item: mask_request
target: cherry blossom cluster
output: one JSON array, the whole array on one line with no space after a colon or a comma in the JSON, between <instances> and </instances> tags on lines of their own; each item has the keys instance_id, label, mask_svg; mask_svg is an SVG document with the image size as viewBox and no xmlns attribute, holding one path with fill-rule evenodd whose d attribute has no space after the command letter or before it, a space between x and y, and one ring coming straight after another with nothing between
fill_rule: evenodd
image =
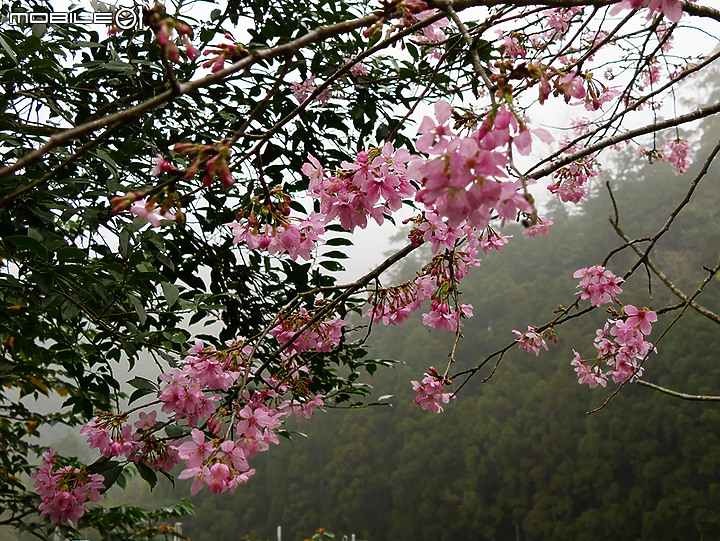
<instances>
[{"instance_id":1,"label":"cherry blossom cluster","mask_svg":"<svg viewBox=\"0 0 720 541\"><path fill-rule=\"evenodd\" d=\"M444 393L444 383L445 378L438 373L435 368L431 366L421 382L415 381L411 381L413 389L417 394L412 401L417 404L424 410L432 411L439 414L444 410L440 403L448 403L451 398L454 398L454 393Z\"/></svg>"},{"instance_id":2,"label":"cherry blossom cluster","mask_svg":"<svg viewBox=\"0 0 720 541\"><path fill-rule=\"evenodd\" d=\"M591 267L578 269L573 275L574 278L582 279L577 287L581 289L578 293L582 300L590 299L591 305L596 306L612 302L615 300L615 296L620 294L623 290L618 286L624 280L616 276L610 271L599 265Z\"/></svg>"},{"instance_id":3,"label":"cherry blossom cluster","mask_svg":"<svg viewBox=\"0 0 720 541\"><path fill-rule=\"evenodd\" d=\"M323 242L322 236L325 232L324 221L317 212L303 218L291 216L290 199L278 186L267 195L253 198L249 207L240 212L237 220L227 224L233 231L233 244L243 243L250 249L266 250L271 254L286 254L293 260L301 259L310 260L317 246Z\"/></svg>"},{"instance_id":4,"label":"cherry blossom cluster","mask_svg":"<svg viewBox=\"0 0 720 541\"><path fill-rule=\"evenodd\" d=\"M642 157L647 157L651 163L658 160L665 161L671 164L675 171L676 176L684 174L687 170L690 164L691 151L688 139L677 139L668 141L659 149L648 150L642 146L638 148L638 155Z\"/></svg>"},{"instance_id":5,"label":"cherry blossom cluster","mask_svg":"<svg viewBox=\"0 0 720 541\"><path fill-rule=\"evenodd\" d=\"M675 171L675 175L678 176L684 174L687 170L690 164L689 159L691 156L691 151L688 140L676 139L665 143L665 144L661 150L662 159L672 165Z\"/></svg>"},{"instance_id":6,"label":"cherry blossom cluster","mask_svg":"<svg viewBox=\"0 0 720 541\"><path fill-rule=\"evenodd\" d=\"M498 48L501 53L514 60L520 58L525 58L527 54L527 50L523 45L521 40L523 39L522 33L512 32L507 33L502 30L497 30L498 39L503 41Z\"/></svg>"},{"instance_id":7,"label":"cherry blossom cluster","mask_svg":"<svg viewBox=\"0 0 720 541\"><path fill-rule=\"evenodd\" d=\"M288 355L301 353L307 351L329 352L340 344L344 327L346 323L343 319L338 318L310 323L314 315L305 308L300 308L299 310L283 318L279 324L269 331L274 336L282 347L289 343L285 351ZM299 331L303 331L297 338L293 339ZM307 329L303 330L308 325Z\"/></svg>"},{"instance_id":8,"label":"cherry blossom cluster","mask_svg":"<svg viewBox=\"0 0 720 541\"><path fill-rule=\"evenodd\" d=\"M487 253L491 248L497 251L501 251L503 246L509 242L509 238L513 238L513 235L509 235L505 236L491 228L489 225L484 235L480 239L480 246L484 253ZM545 220L551 220L550 218Z\"/></svg>"},{"instance_id":9,"label":"cherry blossom cluster","mask_svg":"<svg viewBox=\"0 0 720 541\"><path fill-rule=\"evenodd\" d=\"M96 412L96 417L83 426L80 433L87 436L90 448L97 448L103 456L110 458L124 456L130 461L137 464L143 464L155 471L170 472L179 461L177 451L172 441L164 441L156 437L152 430L156 423L157 411L151 411L150 413L140 412L140 419L132 425L127 423L128 417L124 414L114 414L107 412Z\"/></svg>"},{"instance_id":10,"label":"cherry blossom cluster","mask_svg":"<svg viewBox=\"0 0 720 541\"><path fill-rule=\"evenodd\" d=\"M445 33L442 29L450 25L450 23L445 17L426 26L422 29L421 33L415 35L410 39L415 43L421 45L427 45L431 46L438 43L445 41L447 37ZM436 14L437 9L426 9L408 17L406 24L408 26L424 20ZM433 49L432 55L439 58L439 51Z\"/></svg>"},{"instance_id":11,"label":"cherry blossom cluster","mask_svg":"<svg viewBox=\"0 0 720 541\"><path fill-rule=\"evenodd\" d=\"M525 228L521 234L526 235L533 239L537 236L545 236L549 234L549 227L554 224L552 217L538 217L536 223Z\"/></svg>"},{"instance_id":12,"label":"cherry blossom cluster","mask_svg":"<svg viewBox=\"0 0 720 541\"><path fill-rule=\"evenodd\" d=\"M569 30L571 21L576 15L580 14L584 11L582 7L572 7L570 8L559 8L549 11L546 21L549 28L551 29L549 37L554 38L565 33Z\"/></svg>"},{"instance_id":13,"label":"cherry blossom cluster","mask_svg":"<svg viewBox=\"0 0 720 541\"><path fill-rule=\"evenodd\" d=\"M596 359L591 361L583 360L578 353L574 352L575 357L571 363L578 376L580 385L587 383L592 389L598 385L605 386L609 375L615 383L621 383L638 378L643 374L643 368L637 363L644 360L650 352L654 350L653 344L648 341L647 337L651 332L653 322L657 321L656 313L645 308L639 309L632 305L624 305L622 314L615 318L608 321L602 329L598 329L594 344L598 354ZM599 366L604 362L609 368L604 372Z\"/></svg>"},{"instance_id":14,"label":"cherry blossom cluster","mask_svg":"<svg viewBox=\"0 0 720 541\"><path fill-rule=\"evenodd\" d=\"M469 304L459 304L458 299L459 292L456 286L460 280L469 274L470 268L481 265L481 260L476 257L478 253L477 248L479 243L476 238L469 238L467 243L460 248L436 255L421 271L431 278L435 290L431 297L431 302L429 312L422 315L423 324L436 329L457 332L461 326L461 318L468 318L473 316L473 307Z\"/></svg>"},{"instance_id":15,"label":"cherry blossom cluster","mask_svg":"<svg viewBox=\"0 0 720 541\"><path fill-rule=\"evenodd\" d=\"M481 265L481 260L477 258L479 242L476 231L474 236L470 236L462 244L458 237L453 240L454 249L439 253L420 271L415 279L393 287L381 288L374 292L368 301L373 306L364 314L375 322L379 321L386 325L397 325L411 316L413 312L421 308L425 300L431 299L429 312L422 315L424 325L441 330L456 332L461 325L461 318L468 318L473 316L472 305L457 303L457 282L469 274L470 268ZM413 220L418 224L410 234L411 238L434 235L432 227L423 229L423 226L432 223L420 217ZM473 229L466 225L465 230ZM437 240L438 247L443 243ZM446 234L448 229L441 229Z\"/></svg>"},{"instance_id":16,"label":"cherry blossom cluster","mask_svg":"<svg viewBox=\"0 0 720 541\"><path fill-rule=\"evenodd\" d=\"M309 179L308 194L320 202L320 214L327 223L337 218L345 230L351 232L358 227L364 230L370 218L382 225L385 214L390 214L398 210L402 205L402 199L414 194L416 190L409 181L406 172L406 164L414 157L405 149L395 149L389 141L382 147L359 152L354 162L342 161L341 170L334 174L328 174L318 160L312 155L307 156L309 161L302 167L302 171Z\"/></svg>"},{"instance_id":17,"label":"cherry blossom cluster","mask_svg":"<svg viewBox=\"0 0 720 541\"><path fill-rule=\"evenodd\" d=\"M502 107L487 116L480 127L468 137L461 137L455 134L450 125L452 109L444 99L435 104L435 119L425 116L419 128L420 136L415 145L418 150L431 156L427 159L414 160L408 168L407 176L422 183L422 189L416 194L416 200L445 219L450 227L458 227L465 221L479 231L486 228L492 219L498 217L502 223L516 220L519 213L531 214L534 209L522 192L528 185L521 180L500 180L507 178L506 166L510 163L508 154L511 142L521 155L529 154L531 146L531 133L508 108Z\"/></svg>"},{"instance_id":18,"label":"cherry blossom cluster","mask_svg":"<svg viewBox=\"0 0 720 541\"><path fill-rule=\"evenodd\" d=\"M248 462L258 452L268 451L270 444L279 444L277 432L287 417L310 418L314 410L324 404L324 396L320 394L311 395L307 389L307 370L292 353L309 350L327 351L340 341L344 321L337 319L328 323L322 322L312 326L296 340L285 354L282 367L275 377L268 377L251 391L246 385L254 380L247 361L253 353L253 347L240 338L226 342L227 349L218 350L198 340L181 362L182 368L160 376L161 387L157 394L158 401L141 408L162 404L161 411L170 417L168 423L184 419L191 428L189 440L183 441L159 437L158 433L167 423L157 424L157 410L139 411L139 418L132 426L128 421L130 412L115 414L97 411L96 417L82 427L81 433L87 436L91 448L96 448L106 457L124 457L131 462L145 465L156 471L170 472L181 460L186 464L178 478L193 480L191 491L194 495L205 485L213 492L233 491L255 474ZM297 317L289 317L272 331L281 343L287 343L310 316L301 310ZM48 467L43 467L35 475L49 501L60 502L67 500L61 493L67 484L49 482ZM62 511L53 511L76 521L84 512L82 499L79 505L61 507ZM237 397L216 406L222 397L221 392ZM62 470L58 473L69 478L76 470ZM59 509L60 503L47 503L48 509ZM241 391L234 390L242 380ZM224 424L226 428L225 435L220 435Z\"/></svg>"},{"instance_id":19,"label":"cherry blossom cluster","mask_svg":"<svg viewBox=\"0 0 720 541\"><path fill-rule=\"evenodd\" d=\"M42 503L38 507L42 515L49 515L51 522L65 524L70 521L76 524L81 516L87 511L86 502L94 502L100 499L100 491L104 490L103 477L99 474L89 473L86 469L67 466L56 469L57 463L54 458L54 449L50 448L48 452L43 453L44 464L39 467L31 476L35 481L34 486L42 499Z\"/></svg>"},{"instance_id":20,"label":"cherry blossom cluster","mask_svg":"<svg viewBox=\"0 0 720 541\"><path fill-rule=\"evenodd\" d=\"M351 75L357 79L368 76L369 72L368 68L364 63L356 62L350 67L350 71ZM353 61L349 58L344 58L345 63Z\"/></svg>"},{"instance_id":21,"label":"cherry blossom cluster","mask_svg":"<svg viewBox=\"0 0 720 541\"><path fill-rule=\"evenodd\" d=\"M563 202L570 202L576 204L588 195L588 185L590 180L600 174L599 164L593 154L576 160L570 164L559 168L555 173L555 178L558 181L553 184L548 185L547 189L552 193L558 195Z\"/></svg>"},{"instance_id":22,"label":"cherry blossom cluster","mask_svg":"<svg viewBox=\"0 0 720 541\"><path fill-rule=\"evenodd\" d=\"M311 259L313 250L320 244L327 224L337 219L343 228L351 232L357 227L366 228L369 218L380 224L384 222L384 215L393 213L401 207L403 198L414 195L415 189L405 176L405 165L412 155L405 149L395 150L390 142L382 147L358 152L355 162L342 161L340 170L331 176L314 156L308 155L308 162L303 165L302 171L309 179L308 195L319 200L320 212L314 212L304 218L290 217L290 199L278 186L264 195L254 198L250 206L239 213L237 220L228 224L232 229L235 243L244 243L251 249L266 249L272 254L286 253L293 259L300 257L306 260Z\"/></svg>"},{"instance_id":23,"label":"cherry blossom cluster","mask_svg":"<svg viewBox=\"0 0 720 541\"><path fill-rule=\"evenodd\" d=\"M303 103L315 90L317 86L315 83L316 76L312 76L301 83L292 83L291 87L292 93L298 102ZM314 98L323 106L327 106L328 102L332 95L332 91L331 88L327 88Z\"/></svg>"},{"instance_id":24,"label":"cherry blossom cluster","mask_svg":"<svg viewBox=\"0 0 720 541\"><path fill-rule=\"evenodd\" d=\"M376 291L369 301L373 306L365 313L365 317L371 317L373 322L380 322L385 325L398 325L410 317L414 312L422 307L423 302L431 297L435 290L432 280L429 276L423 276L396 286L380 289Z\"/></svg>"},{"instance_id":25,"label":"cherry blossom cluster","mask_svg":"<svg viewBox=\"0 0 720 541\"><path fill-rule=\"evenodd\" d=\"M534 327L528 326L527 332L521 332L517 330L513 330L513 333L519 335L517 341L520 348L528 352L534 352L538 357L542 346L547 352L548 346L541 333L538 333Z\"/></svg>"},{"instance_id":26,"label":"cherry blossom cluster","mask_svg":"<svg viewBox=\"0 0 720 541\"><path fill-rule=\"evenodd\" d=\"M280 401L278 392L274 389L269 388L262 391L256 389L252 394L246 390L242 392L243 406L236 411L232 419L237 419L235 430L236 438L217 437L219 426L211 430L212 435L207 439L207 433L197 428L191 430L191 441L186 441L178 446L178 453L181 459L185 461L186 467L179 475L179 479L192 479L191 493L195 494L205 485L212 493L234 492L237 487L247 482L255 472L248 462L258 452L268 451L271 443L277 445L279 441L277 431L283 423L285 418L294 413L299 417L310 418L315 408L323 405L323 395L317 395L302 402L295 399ZM284 384L278 384L277 389L282 392L287 391L288 387ZM208 427L213 428L213 424L209 422Z\"/></svg>"}]
</instances>

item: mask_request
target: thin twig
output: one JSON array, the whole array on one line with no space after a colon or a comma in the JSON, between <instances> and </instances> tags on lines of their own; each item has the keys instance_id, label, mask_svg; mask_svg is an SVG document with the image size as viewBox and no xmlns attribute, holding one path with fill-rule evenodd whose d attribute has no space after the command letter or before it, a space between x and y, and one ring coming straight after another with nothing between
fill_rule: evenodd
<instances>
[{"instance_id":1,"label":"thin twig","mask_svg":"<svg viewBox=\"0 0 720 541\"><path fill-rule=\"evenodd\" d=\"M720 402L720 396L702 395L692 395L676 391L642 380L637 380L635 383L639 385L644 386L668 395L685 400L696 401L703 401Z\"/></svg>"}]
</instances>

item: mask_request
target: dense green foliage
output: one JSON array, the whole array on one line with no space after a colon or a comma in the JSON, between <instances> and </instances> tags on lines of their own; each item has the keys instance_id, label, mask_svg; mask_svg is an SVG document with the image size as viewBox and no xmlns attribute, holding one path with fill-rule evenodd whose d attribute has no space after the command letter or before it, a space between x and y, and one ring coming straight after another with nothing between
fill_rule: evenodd
<instances>
[{"instance_id":1,"label":"dense green foliage","mask_svg":"<svg viewBox=\"0 0 720 541\"><path fill-rule=\"evenodd\" d=\"M242 257L225 225L261 188L256 174L229 190L218 185L184 201L187 224L156 231L132 215L112 216L109 201L114 195L151 189L157 180L149 174L155 154L170 155L173 143L187 141L212 144L244 125L251 111L261 112L253 123L254 134L275 129L253 159L270 185L286 183L288 192L304 188L298 172L308 152L323 148L327 156L346 157L345 110L332 108L306 111L289 126L276 125L297 106L279 93L265 103L267 80L283 69L317 73L331 72L361 37L357 32L307 58L264 62L250 78L179 97L152 110L139 121L118 122L99 134L82 136L46 155L42 162L1 179L0 188L0 384L6 388L0 396L0 501L1 523L14 524L38 506L39 498L24 481L44 447L37 438L48 423L76 426L91 418L94 411L116 409L133 391L115 376L134 369L139 358L166 368L175 364L192 343L188 324L202 323L195 335L219 346L236 336L254 337L291 298L316 286L333 284L334 278L320 275L320 268L339 269L338 253L323 257L319 268L286 260L277 266L275 259L255 253ZM11 164L66 128L106 117L161 93L169 84L151 30L102 35L92 26L76 24L3 26L0 33L0 163ZM297 17L292 25L278 24L283 18L266 17L267 4L255 3L249 6L231 5L195 27L196 36L205 41L217 40L240 19L255 22L254 47L272 46L306 31L295 22L318 13L294 11ZM315 391L334 392L340 402L366 389L347 377L367 365L362 350L349 345L318 369ZM352 103L383 102L412 85L410 76L376 90L344 81L343 98ZM188 197L200 182L179 177L157 194L160 199ZM351 116L357 126L371 127L393 114L379 109L355 109ZM61 407L46 415L36 410L35 398L63 396ZM13 11L47 13L53 8L47 1L13 3ZM178 80L190 79L201 71L198 63L180 62L174 69ZM123 465L115 462L94 466L111 485L120 474ZM157 391L154 383L132 378L136 398ZM98 514L87 521L105 534L115 528ZM236 150L246 153L258 140L250 136L237 143ZM328 13L328 21L352 16L351 11ZM4 2L0 15L5 21L12 6ZM341 374L333 372L331 365L351 366ZM263 343L257 355L273 348ZM155 474L143 471L152 483Z\"/></svg>"},{"instance_id":2,"label":"dense green foliage","mask_svg":"<svg viewBox=\"0 0 720 541\"><path fill-rule=\"evenodd\" d=\"M400 359L404 364L374 377L377 394L394 393L393 406L346 412L330 411L314 421L307 439L299 436L266 457L255 483L225 499L206 494L194 498L197 514L186 521L186 530L194 541L210 541L231 530L269 539L278 523L284 526L284 540L297 541L318 526L371 541L399 540L519 539L526 540L648 540L713 539L720 531L720 407L683 401L629 384L600 412L587 416L586 411L601 404L612 391L578 386L570 365L572 347L592 350L592 337L605 316L599 309L593 317L557 329L559 343L537 357L514 348L487 384L473 379L439 416L422 411L411 403L412 391L408 383L426 366L444 362L451 339L414 321L405 326L376 330L372 354ZM596 185L596 194L577 215L567 216L559 206L551 210L556 224L550 237L511 243L499 254L489 252L467 283L462 301L474 304L476 316L466 324L457 362L471 365L513 339L490 330L518 328L548 320L558 300L570 303L576 282L565 270L595 263L620 242L606 221L612 210L604 185ZM717 394L720 384L717 356L720 340L716 324L691 312L658 345L658 353L647 360L645 379L692 393ZM718 170L716 166L697 196L700 202L664 241L656 256L677 284L692 283L704 263L712 262L720 243ZM624 229L637 237L657 230L662 216L682 198L685 184L663 165L632 166L632 157L626 156L618 173L603 176L613 184ZM647 294L647 275L638 273L625 287L629 299ZM716 311L720 305L720 289L716 284L703 295L703 304ZM671 301L671 294L655 279L652 283L653 300L659 305ZM623 272L623 255L612 260L610 267ZM585 250L576 250L571 240L581 237Z\"/></svg>"}]
</instances>

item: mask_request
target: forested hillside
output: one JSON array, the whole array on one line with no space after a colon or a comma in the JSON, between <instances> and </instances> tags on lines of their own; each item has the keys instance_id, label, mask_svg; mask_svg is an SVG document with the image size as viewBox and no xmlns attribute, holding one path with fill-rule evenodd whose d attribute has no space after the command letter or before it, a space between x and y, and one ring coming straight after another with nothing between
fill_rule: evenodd
<instances>
[{"instance_id":1,"label":"forested hillside","mask_svg":"<svg viewBox=\"0 0 720 541\"><path fill-rule=\"evenodd\" d=\"M444 363L453 337L425 328L418 320L401 328L375 328L371 338L374 356L398 359L402 363L374 378L377 396L393 393L392 406L353 411L329 411L301 427L310 437L299 436L257 460L257 478L228 498L201 493L194 498L197 514L185 523L185 532L195 541L213 540L233 531L262 539L274 537L275 527L282 524L285 540L308 538L318 527L372 541L500 539L535 540L660 539L720 539L720 404L682 401L634 384L627 385L599 412L586 416L587 411L603 403L617 386L593 389L579 385L570 365L573 347L584 355L593 353L592 338L608 314L598 308L593 317L557 328L558 343L538 357L513 347L486 384L475 377L438 416L414 406L409 382L428 365ZM659 220L678 204L687 188L665 163L631 168L631 150L600 178L594 194L576 215L568 216L560 205L550 205L555 224L548 238L510 243L501 253L488 253L467 283L461 300L475 306L475 317L467 321L458 356L458 369L471 366L514 339L490 330L538 325L550 320L558 298L572 304L577 282L563 270L598 264L605 253L622 242L610 225L598 229L597 224L614 212L604 181L610 181L617 203L620 225L632 238L655 233L662 224ZM657 344L658 354L647 358L643 379L693 394L720 394L720 335L717 325L694 312L686 316ZM696 204L661 242L655 257L679 287L703 277L703 266L716 261L720 244L720 177L716 167L701 183ZM625 285L624 302L633 303L633 291L650 291L658 306L674 297L656 277L641 269ZM712 284L698 300L707 308L720 313L720 284ZM621 252L608 265L621 276L628 261Z\"/></svg>"}]
</instances>

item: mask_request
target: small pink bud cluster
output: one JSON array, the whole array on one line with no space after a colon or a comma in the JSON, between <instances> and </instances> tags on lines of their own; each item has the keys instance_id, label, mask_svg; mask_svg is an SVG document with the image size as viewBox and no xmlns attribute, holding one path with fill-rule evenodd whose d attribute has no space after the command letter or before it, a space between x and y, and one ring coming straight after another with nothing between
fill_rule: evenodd
<instances>
[{"instance_id":1,"label":"small pink bud cluster","mask_svg":"<svg viewBox=\"0 0 720 541\"><path fill-rule=\"evenodd\" d=\"M125 195L113 197L110 201L112 210L112 214L114 215L126 209L133 203L139 199L141 199L145 196L141 193L135 192L127 192Z\"/></svg>"},{"instance_id":2,"label":"small pink bud cluster","mask_svg":"<svg viewBox=\"0 0 720 541\"><path fill-rule=\"evenodd\" d=\"M317 322L313 324L293 340L294 336L309 323L313 315L304 308L283 318L277 326L269 331L282 347L292 341L285 350L288 355L297 354L307 351L329 352L339 345L346 322L339 318Z\"/></svg>"},{"instance_id":3,"label":"small pink bud cluster","mask_svg":"<svg viewBox=\"0 0 720 541\"><path fill-rule=\"evenodd\" d=\"M203 186L209 186L218 178L224 187L232 186L234 182L229 166L231 155L232 142L228 139L224 139L218 143L211 145L207 145L192 143L178 143L174 145L174 150L184 155L190 159L190 164L184 175L184 179L191 179L199 172L201 167L204 167L204 172L202 180Z\"/></svg>"},{"instance_id":4,"label":"small pink bud cluster","mask_svg":"<svg viewBox=\"0 0 720 541\"><path fill-rule=\"evenodd\" d=\"M192 29L186 24L178 21L171 17L161 13L161 6L157 6L149 10L149 16L150 26L155 35L159 45L164 48L169 58L174 62L180 62L179 53L176 44L171 37L175 30L182 38L187 58L192 61L197 57L197 51L188 37L192 34Z\"/></svg>"},{"instance_id":5,"label":"small pink bud cluster","mask_svg":"<svg viewBox=\"0 0 720 541\"><path fill-rule=\"evenodd\" d=\"M578 353L574 351L575 357L571 363L579 377L579 383L588 383L592 389L599 384L605 387L607 376L611 376L615 383L621 383L640 377L644 370L637 362L644 360L649 353L654 350L653 345L646 338L651 332L653 322L657 321L656 313L647 309L639 309L632 305L625 305L623 309L624 313L616 318L608 321L602 329L598 329L594 345L598 353L597 359L593 362L583 361ZM599 366L602 361L610 368L604 374Z\"/></svg>"},{"instance_id":6,"label":"small pink bud cluster","mask_svg":"<svg viewBox=\"0 0 720 541\"><path fill-rule=\"evenodd\" d=\"M455 397L453 393L444 393L444 378L431 366L421 382L415 381L411 381L413 389L417 394L412 401L425 410L440 414L443 410L441 403L448 403L450 399Z\"/></svg>"},{"instance_id":7,"label":"small pink bud cluster","mask_svg":"<svg viewBox=\"0 0 720 541\"><path fill-rule=\"evenodd\" d=\"M249 54L246 48L241 44L235 41L231 34L226 33L225 38L231 42L211 45L212 49L204 50L203 55L207 56L214 55L201 65L205 68L212 67L211 71L214 73L222 69L226 61L235 62L240 60Z\"/></svg>"},{"instance_id":8,"label":"small pink bud cluster","mask_svg":"<svg viewBox=\"0 0 720 541\"><path fill-rule=\"evenodd\" d=\"M103 477L98 474L89 474L85 468L77 468L70 466L54 469L57 464L54 458L54 449L50 448L49 452L43 453L44 465L40 466L31 476L35 481L34 486L41 497L43 502L38 507L42 515L49 515L52 523L66 524L70 521L76 524L87 510L86 501L94 502L100 500L100 490L104 490Z\"/></svg>"},{"instance_id":9,"label":"small pink bud cluster","mask_svg":"<svg viewBox=\"0 0 720 541\"><path fill-rule=\"evenodd\" d=\"M351 75L357 79L368 76L369 72L367 66L361 63L357 62L350 67L350 71ZM353 60L350 58L346 58L343 60L347 63Z\"/></svg>"},{"instance_id":10,"label":"small pink bud cluster","mask_svg":"<svg viewBox=\"0 0 720 541\"><path fill-rule=\"evenodd\" d=\"M577 287L581 289L578 293L583 300L590 299L591 305L596 306L613 302L616 296L623 292L619 285L624 280L616 276L610 271L598 265L593 267L578 269L573 275L574 278L582 279Z\"/></svg>"}]
</instances>

